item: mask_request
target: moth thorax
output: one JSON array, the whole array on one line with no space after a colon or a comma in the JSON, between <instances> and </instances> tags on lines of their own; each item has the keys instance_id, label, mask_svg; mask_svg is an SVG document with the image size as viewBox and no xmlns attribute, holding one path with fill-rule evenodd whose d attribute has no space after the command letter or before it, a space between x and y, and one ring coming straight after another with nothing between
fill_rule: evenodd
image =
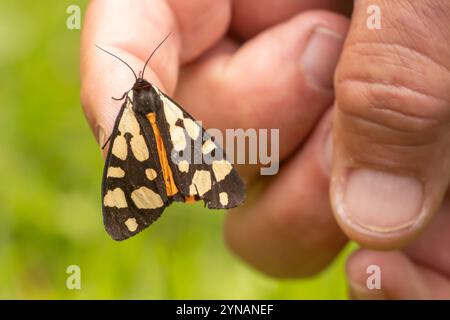
<instances>
[{"instance_id":1,"label":"moth thorax","mask_svg":"<svg viewBox=\"0 0 450 320\"><path fill-rule=\"evenodd\" d=\"M135 111L144 114L153 113L157 111L160 107L161 102L159 96L151 86L150 87L133 89L133 93L134 101L133 106Z\"/></svg>"}]
</instances>

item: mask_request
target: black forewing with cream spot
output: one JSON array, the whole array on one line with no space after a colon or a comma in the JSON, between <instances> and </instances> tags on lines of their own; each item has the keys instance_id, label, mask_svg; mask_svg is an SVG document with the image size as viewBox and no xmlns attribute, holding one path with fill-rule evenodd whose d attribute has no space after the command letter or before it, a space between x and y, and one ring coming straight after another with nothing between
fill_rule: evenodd
<instances>
[{"instance_id":1,"label":"black forewing with cream spot","mask_svg":"<svg viewBox=\"0 0 450 320\"><path fill-rule=\"evenodd\" d=\"M103 210L103 217L105 228L114 240L122 240L132 236L146 228L160 216L165 208L172 201L167 197L156 147L156 142L149 123L143 116L134 112L132 106L132 92L131 90L117 118L113 131L109 150L105 164L102 188Z\"/></svg>"},{"instance_id":2,"label":"black forewing with cream spot","mask_svg":"<svg viewBox=\"0 0 450 320\"><path fill-rule=\"evenodd\" d=\"M200 125L195 121L193 117L175 102L156 88L163 103L163 108L157 111L157 123L164 140L170 142L165 144L166 151L170 159L173 151L184 156L190 149L190 161L177 160L176 162L169 161L177 187L184 197L193 196L204 201L207 207L213 209L225 209L235 207L243 203L245 196L245 187L239 175L228 160L222 148L216 144ZM212 154L216 160L208 164L203 162L204 157Z\"/></svg>"}]
</instances>

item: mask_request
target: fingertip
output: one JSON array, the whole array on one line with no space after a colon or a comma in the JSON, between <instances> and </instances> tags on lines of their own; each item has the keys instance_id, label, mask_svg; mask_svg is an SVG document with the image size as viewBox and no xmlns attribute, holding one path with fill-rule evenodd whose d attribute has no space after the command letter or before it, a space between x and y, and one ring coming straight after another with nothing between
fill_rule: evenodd
<instances>
[{"instance_id":1,"label":"fingertip","mask_svg":"<svg viewBox=\"0 0 450 320\"><path fill-rule=\"evenodd\" d=\"M407 177L403 178L393 177L388 173L380 172L373 173L365 169L361 168L351 172L338 173L334 169L330 185L330 198L335 218L345 233L353 240L364 246L380 250L391 250L400 248L411 242L420 232L426 224L425 218L429 218L431 214L422 207L422 184L416 185L414 179ZM395 179L400 179L397 185Z\"/></svg>"},{"instance_id":2,"label":"fingertip","mask_svg":"<svg viewBox=\"0 0 450 320\"><path fill-rule=\"evenodd\" d=\"M382 288L382 281L385 280L382 276L380 264L382 262L375 256L370 256L369 251L364 249L359 249L352 254L348 259L346 263L346 271L350 298L356 300L384 300L388 298ZM372 275L373 279L369 279L369 275Z\"/></svg>"},{"instance_id":3,"label":"fingertip","mask_svg":"<svg viewBox=\"0 0 450 320\"><path fill-rule=\"evenodd\" d=\"M346 265L346 272L349 284L350 296L355 299L428 299L432 298L429 286L425 280L423 271L416 265L402 252L397 251L387 252L379 252L366 249L359 249L352 254L348 259Z\"/></svg>"},{"instance_id":4,"label":"fingertip","mask_svg":"<svg viewBox=\"0 0 450 320\"><path fill-rule=\"evenodd\" d=\"M99 0L90 2L86 15L82 31L80 57L81 102L86 116L96 139L99 144L111 135L116 118L122 104L122 101L114 101L110 96L120 96L132 88L136 75L144 66L145 61L166 35L172 31L171 37L157 51L146 70L145 77L164 91L172 93L176 85L178 75L180 42L179 36L171 10L165 1L154 1L150 7L148 1L137 1L131 7L127 2ZM119 58L115 58L102 51L104 49ZM108 151L108 145L102 150L103 156Z\"/></svg>"}]
</instances>

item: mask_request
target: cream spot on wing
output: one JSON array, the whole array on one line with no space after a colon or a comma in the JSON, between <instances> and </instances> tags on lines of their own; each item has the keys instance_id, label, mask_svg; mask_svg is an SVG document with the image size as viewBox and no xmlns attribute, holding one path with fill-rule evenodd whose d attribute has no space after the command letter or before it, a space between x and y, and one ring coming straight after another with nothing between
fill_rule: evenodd
<instances>
[{"instance_id":1,"label":"cream spot on wing","mask_svg":"<svg viewBox=\"0 0 450 320\"><path fill-rule=\"evenodd\" d=\"M131 197L137 208L142 209L154 209L159 208L163 206L163 202L159 194L156 193L152 190L148 188L144 187L140 187L131 193Z\"/></svg>"},{"instance_id":2,"label":"cream spot on wing","mask_svg":"<svg viewBox=\"0 0 450 320\"><path fill-rule=\"evenodd\" d=\"M163 95L161 94L160 96L163 102L164 106L164 113L166 120L169 124L170 126L174 126L178 119L183 119L183 114L181 110L171 101Z\"/></svg>"},{"instance_id":3,"label":"cream spot on wing","mask_svg":"<svg viewBox=\"0 0 450 320\"><path fill-rule=\"evenodd\" d=\"M114 139L112 149L112 154L116 156L118 158L122 160L125 160L127 157L127 145L126 140L123 136L119 135Z\"/></svg>"},{"instance_id":4,"label":"cream spot on wing","mask_svg":"<svg viewBox=\"0 0 450 320\"><path fill-rule=\"evenodd\" d=\"M189 170L189 162L185 160L183 160L179 162L178 167L178 168L180 171L181 172L187 173Z\"/></svg>"},{"instance_id":5,"label":"cream spot on wing","mask_svg":"<svg viewBox=\"0 0 450 320\"><path fill-rule=\"evenodd\" d=\"M170 132L171 140L173 144L173 148L177 151L181 151L185 149L186 145L186 141L185 134L183 128L182 128L178 126L172 126L174 127L170 127Z\"/></svg>"},{"instance_id":6,"label":"cream spot on wing","mask_svg":"<svg viewBox=\"0 0 450 320\"><path fill-rule=\"evenodd\" d=\"M191 138L191 139L196 140L198 137L200 133L200 126L190 118L185 118L183 121L184 126L186 130Z\"/></svg>"},{"instance_id":7,"label":"cream spot on wing","mask_svg":"<svg viewBox=\"0 0 450 320\"><path fill-rule=\"evenodd\" d=\"M107 173L107 177L116 178L123 178L125 175L125 171L123 170L119 167L109 167Z\"/></svg>"},{"instance_id":8,"label":"cream spot on wing","mask_svg":"<svg viewBox=\"0 0 450 320\"><path fill-rule=\"evenodd\" d=\"M131 89L128 93L128 97L124 111L123 111L121 119L118 128L123 135L126 131L132 134L139 134L139 125L135 116L135 114L132 108L133 92Z\"/></svg>"},{"instance_id":9,"label":"cream spot on wing","mask_svg":"<svg viewBox=\"0 0 450 320\"><path fill-rule=\"evenodd\" d=\"M231 164L226 160L222 159L223 160L213 161L212 166L213 171L217 181L218 182L224 179L231 172L232 168Z\"/></svg>"},{"instance_id":10,"label":"cream spot on wing","mask_svg":"<svg viewBox=\"0 0 450 320\"><path fill-rule=\"evenodd\" d=\"M157 172L153 169L146 169L145 172L147 179L151 181L155 179L157 176Z\"/></svg>"},{"instance_id":11,"label":"cream spot on wing","mask_svg":"<svg viewBox=\"0 0 450 320\"><path fill-rule=\"evenodd\" d=\"M128 132L134 136L139 135L140 133L140 127L138 121L130 103L130 102L127 103L129 104L124 110L121 120L119 124L119 130L123 136L126 132Z\"/></svg>"},{"instance_id":12,"label":"cream spot on wing","mask_svg":"<svg viewBox=\"0 0 450 320\"><path fill-rule=\"evenodd\" d=\"M105 207L106 207L127 208L127 204L124 193L121 188L117 188L113 190L108 190L108 191L104 197L103 202Z\"/></svg>"},{"instance_id":13,"label":"cream spot on wing","mask_svg":"<svg viewBox=\"0 0 450 320\"><path fill-rule=\"evenodd\" d=\"M194 185L195 184L191 184L189 188L189 195L192 196L197 194L197 191Z\"/></svg>"},{"instance_id":14,"label":"cream spot on wing","mask_svg":"<svg viewBox=\"0 0 450 320\"><path fill-rule=\"evenodd\" d=\"M212 186L211 181L211 176L209 171L203 170L197 170L194 174L192 181L192 182L195 186L199 196L201 196L210 190Z\"/></svg>"},{"instance_id":15,"label":"cream spot on wing","mask_svg":"<svg viewBox=\"0 0 450 320\"><path fill-rule=\"evenodd\" d=\"M143 161L147 160L149 157L149 151L144 138L142 135L132 136L130 143L133 154L137 160L142 162Z\"/></svg>"},{"instance_id":16,"label":"cream spot on wing","mask_svg":"<svg viewBox=\"0 0 450 320\"><path fill-rule=\"evenodd\" d=\"M213 150L217 147L216 146L214 142L213 143L211 139L209 139L205 141L202 146L202 153L204 154L208 154Z\"/></svg>"},{"instance_id":17,"label":"cream spot on wing","mask_svg":"<svg viewBox=\"0 0 450 320\"><path fill-rule=\"evenodd\" d=\"M133 232L137 230L138 224L135 218L130 218L125 221L125 224L129 231Z\"/></svg>"},{"instance_id":18,"label":"cream spot on wing","mask_svg":"<svg viewBox=\"0 0 450 320\"><path fill-rule=\"evenodd\" d=\"M220 204L223 206L227 206L228 204L228 194L225 192L221 192L220 194L219 192L219 196Z\"/></svg>"}]
</instances>

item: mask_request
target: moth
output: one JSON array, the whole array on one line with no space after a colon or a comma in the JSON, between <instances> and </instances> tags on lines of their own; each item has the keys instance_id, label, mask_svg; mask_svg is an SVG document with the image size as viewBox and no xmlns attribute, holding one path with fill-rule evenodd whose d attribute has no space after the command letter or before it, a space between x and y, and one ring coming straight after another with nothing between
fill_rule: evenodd
<instances>
[{"instance_id":1,"label":"moth","mask_svg":"<svg viewBox=\"0 0 450 320\"><path fill-rule=\"evenodd\" d=\"M120 60L130 68L136 79L134 85L119 100L125 100L115 121L112 133L104 145L110 144L105 163L102 185L102 206L104 227L113 240L123 240L135 235L150 225L161 216L165 208L175 201L189 203L202 200L205 206L211 209L226 209L235 207L243 203L245 198L245 186L239 175L227 158L223 150L195 119L172 99L153 84L144 79L145 68L153 55L167 38L167 36L150 55L138 77L132 68L119 57L97 46L100 49Z\"/></svg>"}]
</instances>

